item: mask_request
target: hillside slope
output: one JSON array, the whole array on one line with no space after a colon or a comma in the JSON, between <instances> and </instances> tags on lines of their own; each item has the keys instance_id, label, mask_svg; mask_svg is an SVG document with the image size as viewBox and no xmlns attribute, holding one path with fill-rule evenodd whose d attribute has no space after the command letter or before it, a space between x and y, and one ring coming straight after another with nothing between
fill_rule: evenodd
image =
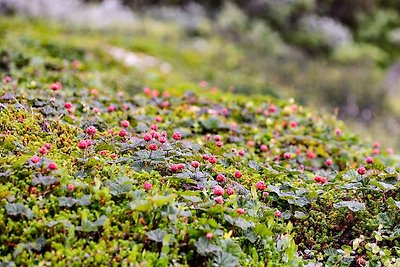
<instances>
[{"instance_id":1,"label":"hillside slope","mask_svg":"<svg viewBox=\"0 0 400 267\"><path fill-rule=\"evenodd\" d=\"M55 35L53 40L41 41L26 37L22 43L8 39L9 48L2 52L0 68L2 72L0 107L0 262L4 265L47 265L222 266L400 266L400 205L398 164L391 152L360 140L331 115L314 113L291 100L285 101L268 96L252 97L233 95L209 86L204 82L199 85L179 79L179 73L169 77L159 73L166 81L159 79L149 88L142 83L155 77L140 78L141 73L131 71L100 50L71 41L66 45ZM126 78L127 83L117 83L119 76ZM144 93L132 94L140 88Z\"/></svg>"}]
</instances>

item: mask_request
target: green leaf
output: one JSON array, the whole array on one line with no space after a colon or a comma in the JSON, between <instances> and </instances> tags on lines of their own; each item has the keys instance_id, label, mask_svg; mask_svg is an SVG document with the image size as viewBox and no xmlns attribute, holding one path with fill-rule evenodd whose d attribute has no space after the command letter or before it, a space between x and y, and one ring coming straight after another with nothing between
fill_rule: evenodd
<instances>
[{"instance_id":1,"label":"green leaf","mask_svg":"<svg viewBox=\"0 0 400 267\"><path fill-rule=\"evenodd\" d=\"M255 227L254 232L259 235L263 237L273 236L273 234L272 230L268 228L265 224L257 224Z\"/></svg>"},{"instance_id":2,"label":"green leaf","mask_svg":"<svg viewBox=\"0 0 400 267\"><path fill-rule=\"evenodd\" d=\"M29 219L33 218L34 216L31 210L23 205L18 203L8 203L7 202L6 207L7 214L14 216L20 215L24 215L25 216Z\"/></svg>"},{"instance_id":3,"label":"green leaf","mask_svg":"<svg viewBox=\"0 0 400 267\"><path fill-rule=\"evenodd\" d=\"M213 266L224 267L235 267L240 266L238 258L229 253L221 251L216 254L213 260Z\"/></svg>"},{"instance_id":4,"label":"green leaf","mask_svg":"<svg viewBox=\"0 0 400 267\"><path fill-rule=\"evenodd\" d=\"M365 205L366 204L355 201L341 201L343 202L335 203L334 206L335 208L339 208L346 207L352 211L355 212L363 210L365 210Z\"/></svg>"},{"instance_id":5,"label":"green leaf","mask_svg":"<svg viewBox=\"0 0 400 267\"><path fill-rule=\"evenodd\" d=\"M159 229L155 229L157 230L152 230L147 232L146 235L150 240L157 242L163 242L164 237L167 233L167 231Z\"/></svg>"},{"instance_id":6,"label":"green leaf","mask_svg":"<svg viewBox=\"0 0 400 267\"><path fill-rule=\"evenodd\" d=\"M54 184L58 182L58 179L50 176L37 176L39 177L34 177L32 183L34 185L43 184L41 185L48 186Z\"/></svg>"},{"instance_id":7,"label":"green leaf","mask_svg":"<svg viewBox=\"0 0 400 267\"><path fill-rule=\"evenodd\" d=\"M343 174L343 179L348 180L356 180L359 176L359 175L356 170L352 169L353 170L350 170Z\"/></svg>"},{"instance_id":8,"label":"green leaf","mask_svg":"<svg viewBox=\"0 0 400 267\"><path fill-rule=\"evenodd\" d=\"M221 248L211 243L210 240L206 239L206 237L202 236L195 242L195 246L197 250L197 251L200 255L205 256L208 254L219 251L221 251Z\"/></svg>"}]
</instances>

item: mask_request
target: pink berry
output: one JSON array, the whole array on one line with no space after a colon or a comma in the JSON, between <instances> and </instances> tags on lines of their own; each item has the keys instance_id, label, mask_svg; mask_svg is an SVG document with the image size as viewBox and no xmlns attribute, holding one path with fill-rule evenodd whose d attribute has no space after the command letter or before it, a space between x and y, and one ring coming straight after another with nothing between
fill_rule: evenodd
<instances>
[{"instance_id":1,"label":"pink berry","mask_svg":"<svg viewBox=\"0 0 400 267\"><path fill-rule=\"evenodd\" d=\"M367 157L365 160L366 163L371 164L373 163L373 158L371 157Z\"/></svg>"},{"instance_id":2,"label":"pink berry","mask_svg":"<svg viewBox=\"0 0 400 267\"><path fill-rule=\"evenodd\" d=\"M173 139L176 140L180 140L182 136L181 135L179 132L175 132L172 136Z\"/></svg>"},{"instance_id":3,"label":"pink berry","mask_svg":"<svg viewBox=\"0 0 400 267\"><path fill-rule=\"evenodd\" d=\"M267 145L263 144L261 145L260 146L260 150L263 152L267 151L268 149Z\"/></svg>"},{"instance_id":4,"label":"pink berry","mask_svg":"<svg viewBox=\"0 0 400 267\"><path fill-rule=\"evenodd\" d=\"M198 161L193 161L192 160L191 165L193 168L198 168L200 164Z\"/></svg>"},{"instance_id":5,"label":"pink berry","mask_svg":"<svg viewBox=\"0 0 400 267\"><path fill-rule=\"evenodd\" d=\"M57 170L57 165L53 162L51 162L48 166L49 169L52 170Z\"/></svg>"},{"instance_id":6,"label":"pink berry","mask_svg":"<svg viewBox=\"0 0 400 267\"><path fill-rule=\"evenodd\" d=\"M127 135L127 131L123 129L121 129L118 134L120 137L125 137Z\"/></svg>"},{"instance_id":7,"label":"pink berry","mask_svg":"<svg viewBox=\"0 0 400 267\"><path fill-rule=\"evenodd\" d=\"M144 87L143 92L145 94L149 96L151 95L152 90L149 88L148 87Z\"/></svg>"},{"instance_id":8,"label":"pink berry","mask_svg":"<svg viewBox=\"0 0 400 267\"><path fill-rule=\"evenodd\" d=\"M85 140L87 148L88 147L89 147L93 145L93 141L89 139L88 139L86 140Z\"/></svg>"},{"instance_id":9,"label":"pink berry","mask_svg":"<svg viewBox=\"0 0 400 267\"><path fill-rule=\"evenodd\" d=\"M126 128L130 127L129 126L129 122L127 120L123 120L121 123L121 127Z\"/></svg>"},{"instance_id":10,"label":"pink berry","mask_svg":"<svg viewBox=\"0 0 400 267\"><path fill-rule=\"evenodd\" d=\"M206 138L206 141L209 141L211 139L211 135L209 134L207 134L205 138Z\"/></svg>"},{"instance_id":11,"label":"pink berry","mask_svg":"<svg viewBox=\"0 0 400 267\"><path fill-rule=\"evenodd\" d=\"M108 153L107 152L106 150L102 150L98 153L100 153L100 155L104 156Z\"/></svg>"},{"instance_id":12,"label":"pink berry","mask_svg":"<svg viewBox=\"0 0 400 267\"><path fill-rule=\"evenodd\" d=\"M261 191L264 191L267 187L263 181L258 181L256 184L256 188Z\"/></svg>"},{"instance_id":13,"label":"pink berry","mask_svg":"<svg viewBox=\"0 0 400 267\"><path fill-rule=\"evenodd\" d=\"M253 140L249 140L248 142L247 140L247 146L252 147L254 147L254 141Z\"/></svg>"},{"instance_id":14,"label":"pink berry","mask_svg":"<svg viewBox=\"0 0 400 267\"><path fill-rule=\"evenodd\" d=\"M235 193L234 190L235 189L229 188L228 187L226 191L228 195L233 195Z\"/></svg>"},{"instance_id":15,"label":"pink berry","mask_svg":"<svg viewBox=\"0 0 400 267\"><path fill-rule=\"evenodd\" d=\"M208 159L208 161L212 164L218 163L216 162L218 161L217 158L215 156L210 156Z\"/></svg>"},{"instance_id":16,"label":"pink berry","mask_svg":"<svg viewBox=\"0 0 400 267\"><path fill-rule=\"evenodd\" d=\"M295 121L291 121L290 123L290 127L293 128L297 127L297 122Z\"/></svg>"},{"instance_id":17,"label":"pink berry","mask_svg":"<svg viewBox=\"0 0 400 267\"><path fill-rule=\"evenodd\" d=\"M93 107L93 112L96 114L100 113L100 109L96 107L94 109Z\"/></svg>"},{"instance_id":18,"label":"pink berry","mask_svg":"<svg viewBox=\"0 0 400 267\"><path fill-rule=\"evenodd\" d=\"M365 167L362 167L358 168L357 172L359 173L357 174L363 175L367 172Z\"/></svg>"},{"instance_id":19,"label":"pink berry","mask_svg":"<svg viewBox=\"0 0 400 267\"><path fill-rule=\"evenodd\" d=\"M35 164L39 162L41 158L35 155L31 157L30 160L31 162Z\"/></svg>"},{"instance_id":20,"label":"pink berry","mask_svg":"<svg viewBox=\"0 0 400 267\"><path fill-rule=\"evenodd\" d=\"M83 149L85 149L87 147L87 143L86 140L80 140L78 144L78 148Z\"/></svg>"},{"instance_id":21,"label":"pink berry","mask_svg":"<svg viewBox=\"0 0 400 267\"><path fill-rule=\"evenodd\" d=\"M223 146L223 142L219 141L217 143L216 141L216 145L219 147L222 147Z\"/></svg>"},{"instance_id":22,"label":"pink berry","mask_svg":"<svg viewBox=\"0 0 400 267\"><path fill-rule=\"evenodd\" d=\"M150 133L146 133L143 138L147 143L149 141L152 140L152 135Z\"/></svg>"},{"instance_id":23,"label":"pink berry","mask_svg":"<svg viewBox=\"0 0 400 267\"><path fill-rule=\"evenodd\" d=\"M213 199L219 204L223 204L224 202L224 200L222 196L218 196Z\"/></svg>"},{"instance_id":24,"label":"pink berry","mask_svg":"<svg viewBox=\"0 0 400 267\"><path fill-rule=\"evenodd\" d=\"M226 177L222 174L218 174L216 178L217 181L220 182L225 182L226 181Z\"/></svg>"},{"instance_id":25,"label":"pink berry","mask_svg":"<svg viewBox=\"0 0 400 267\"><path fill-rule=\"evenodd\" d=\"M218 135L214 135L214 139L216 142L221 141L221 137Z\"/></svg>"},{"instance_id":26,"label":"pink berry","mask_svg":"<svg viewBox=\"0 0 400 267\"><path fill-rule=\"evenodd\" d=\"M280 218L282 214L281 211L277 210L278 211L275 211L274 215L279 218L279 216Z\"/></svg>"},{"instance_id":27,"label":"pink berry","mask_svg":"<svg viewBox=\"0 0 400 267\"><path fill-rule=\"evenodd\" d=\"M52 146L50 143L45 143L44 146L46 149L50 150Z\"/></svg>"},{"instance_id":28,"label":"pink berry","mask_svg":"<svg viewBox=\"0 0 400 267\"><path fill-rule=\"evenodd\" d=\"M143 185L144 189L147 191L148 191L152 188L152 184L149 182L145 182Z\"/></svg>"},{"instance_id":29,"label":"pink berry","mask_svg":"<svg viewBox=\"0 0 400 267\"><path fill-rule=\"evenodd\" d=\"M10 76L6 76L4 79L5 84L6 83L10 83L12 80Z\"/></svg>"},{"instance_id":30,"label":"pink berry","mask_svg":"<svg viewBox=\"0 0 400 267\"><path fill-rule=\"evenodd\" d=\"M44 155L45 154L48 152L46 146L45 148L44 146L40 148L39 151L40 153Z\"/></svg>"},{"instance_id":31,"label":"pink berry","mask_svg":"<svg viewBox=\"0 0 400 267\"><path fill-rule=\"evenodd\" d=\"M164 101L161 103L161 107L163 108L167 108L169 106L169 102L168 101Z\"/></svg>"},{"instance_id":32,"label":"pink berry","mask_svg":"<svg viewBox=\"0 0 400 267\"><path fill-rule=\"evenodd\" d=\"M265 191L263 193L263 197L266 198L267 197L269 193Z\"/></svg>"},{"instance_id":33,"label":"pink berry","mask_svg":"<svg viewBox=\"0 0 400 267\"><path fill-rule=\"evenodd\" d=\"M92 136L94 136L96 134L97 130L94 126L90 126L86 129L86 133Z\"/></svg>"},{"instance_id":34,"label":"pink berry","mask_svg":"<svg viewBox=\"0 0 400 267\"><path fill-rule=\"evenodd\" d=\"M73 191L75 188L76 187L72 184L68 184L67 188L69 192L70 191Z\"/></svg>"},{"instance_id":35,"label":"pink berry","mask_svg":"<svg viewBox=\"0 0 400 267\"><path fill-rule=\"evenodd\" d=\"M155 122L158 122L159 123L163 121L163 118L160 116L155 116Z\"/></svg>"},{"instance_id":36,"label":"pink berry","mask_svg":"<svg viewBox=\"0 0 400 267\"><path fill-rule=\"evenodd\" d=\"M388 148L387 151L388 154L391 155L395 152L393 150L392 148Z\"/></svg>"},{"instance_id":37,"label":"pink berry","mask_svg":"<svg viewBox=\"0 0 400 267\"><path fill-rule=\"evenodd\" d=\"M322 176L316 175L314 179L317 183L323 184L327 183L328 179L327 178Z\"/></svg>"},{"instance_id":38,"label":"pink berry","mask_svg":"<svg viewBox=\"0 0 400 267\"><path fill-rule=\"evenodd\" d=\"M65 104L64 102L64 107L67 109L71 109L72 107L72 103L70 102L66 102Z\"/></svg>"},{"instance_id":39,"label":"pink berry","mask_svg":"<svg viewBox=\"0 0 400 267\"><path fill-rule=\"evenodd\" d=\"M210 240L213 238L213 234L211 233L207 233L206 236L207 239Z\"/></svg>"},{"instance_id":40,"label":"pink berry","mask_svg":"<svg viewBox=\"0 0 400 267\"><path fill-rule=\"evenodd\" d=\"M340 136L342 132L341 133L341 129L337 128L335 130L336 135L339 136Z\"/></svg>"},{"instance_id":41,"label":"pink berry","mask_svg":"<svg viewBox=\"0 0 400 267\"><path fill-rule=\"evenodd\" d=\"M268 110L270 113L273 113L277 111L277 107L275 105L271 104Z\"/></svg>"},{"instance_id":42,"label":"pink berry","mask_svg":"<svg viewBox=\"0 0 400 267\"><path fill-rule=\"evenodd\" d=\"M283 159L290 160L292 158L292 154L288 152L286 152L287 153L284 153L283 157L285 158Z\"/></svg>"},{"instance_id":43,"label":"pink berry","mask_svg":"<svg viewBox=\"0 0 400 267\"><path fill-rule=\"evenodd\" d=\"M113 159L117 158L117 154L113 153L111 155L110 153L110 158Z\"/></svg>"},{"instance_id":44,"label":"pink berry","mask_svg":"<svg viewBox=\"0 0 400 267\"><path fill-rule=\"evenodd\" d=\"M56 91L61 90L62 88L62 84L59 82L54 82L56 83L52 83L50 87L51 90Z\"/></svg>"},{"instance_id":45,"label":"pink berry","mask_svg":"<svg viewBox=\"0 0 400 267\"><path fill-rule=\"evenodd\" d=\"M245 155L245 151L243 150L239 150L238 153L240 156L244 156Z\"/></svg>"},{"instance_id":46,"label":"pink berry","mask_svg":"<svg viewBox=\"0 0 400 267\"><path fill-rule=\"evenodd\" d=\"M236 211L237 213L242 215L243 213L244 215L245 211L243 208L238 208Z\"/></svg>"},{"instance_id":47,"label":"pink berry","mask_svg":"<svg viewBox=\"0 0 400 267\"><path fill-rule=\"evenodd\" d=\"M213 193L215 195L223 195L224 193L224 189L220 186L216 186L215 188L214 186Z\"/></svg>"},{"instance_id":48,"label":"pink berry","mask_svg":"<svg viewBox=\"0 0 400 267\"><path fill-rule=\"evenodd\" d=\"M152 124L150 127L151 130L157 131L158 129L158 125L156 124Z\"/></svg>"},{"instance_id":49,"label":"pink berry","mask_svg":"<svg viewBox=\"0 0 400 267\"><path fill-rule=\"evenodd\" d=\"M165 137L161 136L160 138L159 136L159 142L162 144L166 143L166 141L167 141Z\"/></svg>"},{"instance_id":50,"label":"pink berry","mask_svg":"<svg viewBox=\"0 0 400 267\"><path fill-rule=\"evenodd\" d=\"M111 105L107 107L107 111L110 113L114 111L116 110L114 109L116 109L114 105Z\"/></svg>"},{"instance_id":51,"label":"pink berry","mask_svg":"<svg viewBox=\"0 0 400 267\"><path fill-rule=\"evenodd\" d=\"M333 164L332 160L330 159L326 159L325 164L325 165L330 166Z\"/></svg>"},{"instance_id":52,"label":"pink berry","mask_svg":"<svg viewBox=\"0 0 400 267\"><path fill-rule=\"evenodd\" d=\"M380 147L380 143L377 141L376 140L373 144L373 148L379 148Z\"/></svg>"},{"instance_id":53,"label":"pink berry","mask_svg":"<svg viewBox=\"0 0 400 267\"><path fill-rule=\"evenodd\" d=\"M148 147L149 149L154 151L158 149L158 146L155 144L150 144Z\"/></svg>"},{"instance_id":54,"label":"pink berry","mask_svg":"<svg viewBox=\"0 0 400 267\"><path fill-rule=\"evenodd\" d=\"M241 178L242 177L242 173L238 170L235 170L234 174L236 178Z\"/></svg>"},{"instance_id":55,"label":"pink berry","mask_svg":"<svg viewBox=\"0 0 400 267\"><path fill-rule=\"evenodd\" d=\"M379 148L375 148L374 150L373 148L373 153L374 155L378 155L380 152Z\"/></svg>"}]
</instances>

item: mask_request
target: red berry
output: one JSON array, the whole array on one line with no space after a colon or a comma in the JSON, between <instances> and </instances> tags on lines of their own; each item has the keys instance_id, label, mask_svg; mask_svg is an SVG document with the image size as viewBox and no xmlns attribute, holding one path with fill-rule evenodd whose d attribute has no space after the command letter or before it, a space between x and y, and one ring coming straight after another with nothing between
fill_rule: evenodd
<instances>
[{"instance_id":1,"label":"red berry","mask_svg":"<svg viewBox=\"0 0 400 267\"><path fill-rule=\"evenodd\" d=\"M316 175L314 179L317 183L323 184L327 183L328 179L327 178L322 176Z\"/></svg>"},{"instance_id":2,"label":"red berry","mask_svg":"<svg viewBox=\"0 0 400 267\"><path fill-rule=\"evenodd\" d=\"M166 141L167 141L165 137L161 136L160 138L159 136L159 142L162 144L166 143Z\"/></svg>"},{"instance_id":3,"label":"red berry","mask_svg":"<svg viewBox=\"0 0 400 267\"><path fill-rule=\"evenodd\" d=\"M267 145L263 144L261 145L260 146L260 150L263 152L267 151L268 149Z\"/></svg>"},{"instance_id":4,"label":"red berry","mask_svg":"<svg viewBox=\"0 0 400 267\"><path fill-rule=\"evenodd\" d=\"M193 168L198 168L200 164L198 161L193 161L192 160L191 165Z\"/></svg>"},{"instance_id":5,"label":"red berry","mask_svg":"<svg viewBox=\"0 0 400 267\"><path fill-rule=\"evenodd\" d=\"M235 211L239 214L244 214L245 212L246 211L242 208L239 208Z\"/></svg>"},{"instance_id":6,"label":"red berry","mask_svg":"<svg viewBox=\"0 0 400 267\"><path fill-rule=\"evenodd\" d=\"M125 137L127 135L127 131L123 129L121 129L118 134L120 137Z\"/></svg>"},{"instance_id":7,"label":"red berry","mask_svg":"<svg viewBox=\"0 0 400 267\"><path fill-rule=\"evenodd\" d=\"M222 174L218 174L216 178L217 181L220 182L225 182L226 181L226 177Z\"/></svg>"},{"instance_id":8,"label":"red berry","mask_svg":"<svg viewBox=\"0 0 400 267\"><path fill-rule=\"evenodd\" d=\"M151 130L157 131L158 129L158 125L156 124L152 124L150 127Z\"/></svg>"},{"instance_id":9,"label":"red berry","mask_svg":"<svg viewBox=\"0 0 400 267\"><path fill-rule=\"evenodd\" d=\"M358 168L357 172L359 173L357 174L363 175L367 172L365 167L362 167Z\"/></svg>"},{"instance_id":10,"label":"red berry","mask_svg":"<svg viewBox=\"0 0 400 267\"><path fill-rule=\"evenodd\" d=\"M224 193L224 189L220 186L216 186L215 188L214 186L213 193L215 195L223 195Z\"/></svg>"},{"instance_id":11,"label":"red berry","mask_svg":"<svg viewBox=\"0 0 400 267\"><path fill-rule=\"evenodd\" d=\"M116 110L114 109L116 109L114 105L111 105L107 107L107 111L111 113L112 112Z\"/></svg>"},{"instance_id":12,"label":"red berry","mask_svg":"<svg viewBox=\"0 0 400 267\"><path fill-rule=\"evenodd\" d=\"M218 147L222 147L223 145L224 144L220 141L216 142L216 144Z\"/></svg>"},{"instance_id":13,"label":"red berry","mask_svg":"<svg viewBox=\"0 0 400 267\"><path fill-rule=\"evenodd\" d=\"M148 191L152 188L152 184L148 182L145 182L143 185L144 189L147 191Z\"/></svg>"},{"instance_id":14,"label":"red berry","mask_svg":"<svg viewBox=\"0 0 400 267\"><path fill-rule=\"evenodd\" d=\"M108 153L107 152L106 150L102 150L98 153L100 153L100 155L104 156Z\"/></svg>"},{"instance_id":15,"label":"red berry","mask_svg":"<svg viewBox=\"0 0 400 267\"><path fill-rule=\"evenodd\" d=\"M263 181L260 181L256 183L256 188L261 191L264 191L267 187Z\"/></svg>"},{"instance_id":16,"label":"red berry","mask_svg":"<svg viewBox=\"0 0 400 267\"><path fill-rule=\"evenodd\" d=\"M90 126L86 129L86 133L92 136L94 136L96 134L97 130L94 126Z\"/></svg>"},{"instance_id":17,"label":"red berry","mask_svg":"<svg viewBox=\"0 0 400 267\"><path fill-rule=\"evenodd\" d=\"M372 157L368 157L365 159L366 163L371 164L373 163L373 158Z\"/></svg>"},{"instance_id":18,"label":"red berry","mask_svg":"<svg viewBox=\"0 0 400 267\"><path fill-rule=\"evenodd\" d=\"M85 149L87 147L87 143L86 140L80 140L78 144L78 148L83 149Z\"/></svg>"},{"instance_id":19,"label":"red berry","mask_svg":"<svg viewBox=\"0 0 400 267\"><path fill-rule=\"evenodd\" d=\"M144 140L148 142L148 141L152 140L152 135L150 133L146 133L143 138Z\"/></svg>"},{"instance_id":20,"label":"red berry","mask_svg":"<svg viewBox=\"0 0 400 267\"><path fill-rule=\"evenodd\" d=\"M275 105L271 104L268 110L268 111L272 113L276 112L277 108Z\"/></svg>"},{"instance_id":21,"label":"red berry","mask_svg":"<svg viewBox=\"0 0 400 267\"><path fill-rule=\"evenodd\" d=\"M50 87L51 90L56 91L61 90L62 88L62 86L60 82L54 82L56 83L52 83Z\"/></svg>"},{"instance_id":22,"label":"red berry","mask_svg":"<svg viewBox=\"0 0 400 267\"><path fill-rule=\"evenodd\" d=\"M180 140L182 136L181 135L179 132L175 132L172 136L173 139L176 140Z\"/></svg>"},{"instance_id":23,"label":"red berry","mask_svg":"<svg viewBox=\"0 0 400 267\"><path fill-rule=\"evenodd\" d=\"M242 173L238 170L235 170L234 174L236 178L241 178L242 177Z\"/></svg>"},{"instance_id":24,"label":"red berry","mask_svg":"<svg viewBox=\"0 0 400 267\"><path fill-rule=\"evenodd\" d=\"M207 233L206 236L207 239L210 240L213 238L213 234L211 233Z\"/></svg>"},{"instance_id":25,"label":"red berry","mask_svg":"<svg viewBox=\"0 0 400 267\"><path fill-rule=\"evenodd\" d=\"M292 158L292 154L288 152L286 152L286 154L285 152L283 156L284 158L284 159L288 160Z\"/></svg>"},{"instance_id":26,"label":"red berry","mask_svg":"<svg viewBox=\"0 0 400 267\"><path fill-rule=\"evenodd\" d=\"M224 200L222 196L218 196L213 199L219 204L223 204L224 202Z\"/></svg>"},{"instance_id":27,"label":"red berry","mask_svg":"<svg viewBox=\"0 0 400 267\"><path fill-rule=\"evenodd\" d=\"M117 154L113 153L111 155L110 153L110 158L113 159L117 158Z\"/></svg>"},{"instance_id":28,"label":"red berry","mask_svg":"<svg viewBox=\"0 0 400 267\"><path fill-rule=\"evenodd\" d=\"M238 153L240 156L244 156L245 155L245 151L243 150L239 150Z\"/></svg>"},{"instance_id":29,"label":"red berry","mask_svg":"<svg viewBox=\"0 0 400 267\"><path fill-rule=\"evenodd\" d=\"M149 149L154 151L158 149L158 146L155 144L150 144L148 147Z\"/></svg>"},{"instance_id":30,"label":"red berry","mask_svg":"<svg viewBox=\"0 0 400 267\"><path fill-rule=\"evenodd\" d=\"M331 166L333 163L331 159L326 159L325 163L327 166Z\"/></svg>"},{"instance_id":31,"label":"red berry","mask_svg":"<svg viewBox=\"0 0 400 267\"><path fill-rule=\"evenodd\" d=\"M64 105L65 108L67 109L71 109L72 107L72 103L68 102L67 101Z\"/></svg>"},{"instance_id":32,"label":"red berry","mask_svg":"<svg viewBox=\"0 0 400 267\"><path fill-rule=\"evenodd\" d=\"M41 158L35 155L31 157L30 160L31 162L35 164L39 162Z\"/></svg>"},{"instance_id":33,"label":"red berry","mask_svg":"<svg viewBox=\"0 0 400 267\"><path fill-rule=\"evenodd\" d=\"M75 188L76 187L72 184L68 184L67 188L69 191L73 191Z\"/></svg>"},{"instance_id":34,"label":"red berry","mask_svg":"<svg viewBox=\"0 0 400 267\"><path fill-rule=\"evenodd\" d=\"M254 146L254 141L250 140L247 142L247 146L252 147Z\"/></svg>"},{"instance_id":35,"label":"red berry","mask_svg":"<svg viewBox=\"0 0 400 267\"><path fill-rule=\"evenodd\" d=\"M226 192L227 192L228 195L230 195L234 194L234 190L231 188L227 188Z\"/></svg>"},{"instance_id":36,"label":"red berry","mask_svg":"<svg viewBox=\"0 0 400 267\"><path fill-rule=\"evenodd\" d=\"M159 123L163 121L163 118L160 116L155 116L155 121Z\"/></svg>"},{"instance_id":37,"label":"red berry","mask_svg":"<svg viewBox=\"0 0 400 267\"><path fill-rule=\"evenodd\" d=\"M214 139L216 142L221 141L221 137L218 135L214 135Z\"/></svg>"},{"instance_id":38,"label":"red berry","mask_svg":"<svg viewBox=\"0 0 400 267\"><path fill-rule=\"evenodd\" d=\"M53 162L51 162L48 166L49 169L52 170L57 170L57 165Z\"/></svg>"},{"instance_id":39,"label":"red berry","mask_svg":"<svg viewBox=\"0 0 400 267\"><path fill-rule=\"evenodd\" d=\"M208 159L208 161L212 164L218 163L216 162L218 161L217 158L215 156L210 156Z\"/></svg>"},{"instance_id":40,"label":"red berry","mask_svg":"<svg viewBox=\"0 0 400 267\"><path fill-rule=\"evenodd\" d=\"M121 127L125 128L129 127L129 122L127 120L123 120L121 123Z\"/></svg>"},{"instance_id":41,"label":"red berry","mask_svg":"<svg viewBox=\"0 0 400 267\"><path fill-rule=\"evenodd\" d=\"M44 146L46 149L50 150L52 146L50 143L45 143Z\"/></svg>"},{"instance_id":42,"label":"red berry","mask_svg":"<svg viewBox=\"0 0 400 267\"><path fill-rule=\"evenodd\" d=\"M93 144L92 140L88 139L86 140L85 140L87 147L89 147L93 145Z\"/></svg>"},{"instance_id":43,"label":"red berry","mask_svg":"<svg viewBox=\"0 0 400 267\"><path fill-rule=\"evenodd\" d=\"M309 159L313 159L317 156L316 155L314 152L310 151L308 153L307 151L307 156Z\"/></svg>"},{"instance_id":44,"label":"red berry","mask_svg":"<svg viewBox=\"0 0 400 267\"><path fill-rule=\"evenodd\" d=\"M46 148L46 146L45 148L44 146L40 148L39 151L40 153L44 155L45 154L48 152Z\"/></svg>"}]
</instances>

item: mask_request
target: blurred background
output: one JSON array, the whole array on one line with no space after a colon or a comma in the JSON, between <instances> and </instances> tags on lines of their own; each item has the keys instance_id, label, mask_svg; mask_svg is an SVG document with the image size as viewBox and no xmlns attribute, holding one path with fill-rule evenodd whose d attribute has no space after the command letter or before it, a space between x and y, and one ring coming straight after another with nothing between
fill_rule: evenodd
<instances>
[{"instance_id":1,"label":"blurred background","mask_svg":"<svg viewBox=\"0 0 400 267\"><path fill-rule=\"evenodd\" d=\"M317 110L324 110L338 115L355 131L394 148L400 148L400 90L400 1L396 0L212 0L199 1L170 0L0 0L0 72L5 73L28 73L29 68L62 68L67 61L86 71L91 71L86 86L121 88L131 88L132 92L140 90L145 85L167 88L183 81L198 84L206 88L217 88L243 94L272 95L282 98L294 98L300 103ZM30 70L40 83L39 73Z\"/></svg>"}]
</instances>

